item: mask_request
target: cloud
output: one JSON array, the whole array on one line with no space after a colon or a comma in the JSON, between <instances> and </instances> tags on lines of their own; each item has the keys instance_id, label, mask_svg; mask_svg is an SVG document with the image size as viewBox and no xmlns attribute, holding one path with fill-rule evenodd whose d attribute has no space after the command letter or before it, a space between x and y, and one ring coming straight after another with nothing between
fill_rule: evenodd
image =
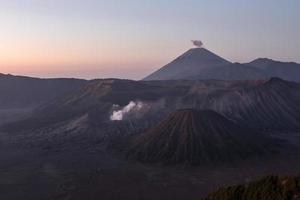
<instances>
[{"instance_id":1,"label":"cloud","mask_svg":"<svg viewBox=\"0 0 300 200\"><path fill-rule=\"evenodd\" d=\"M202 41L198 40L191 40L192 43L196 46L201 48L203 45Z\"/></svg>"}]
</instances>

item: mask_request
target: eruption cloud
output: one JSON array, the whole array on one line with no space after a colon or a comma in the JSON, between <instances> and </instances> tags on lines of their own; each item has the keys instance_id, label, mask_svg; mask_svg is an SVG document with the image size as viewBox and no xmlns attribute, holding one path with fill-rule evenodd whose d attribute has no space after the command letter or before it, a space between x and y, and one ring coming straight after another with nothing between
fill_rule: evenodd
<instances>
[{"instance_id":1,"label":"eruption cloud","mask_svg":"<svg viewBox=\"0 0 300 200\"><path fill-rule=\"evenodd\" d=\"M138 111L142 108L144 104L143 103L139 101L135 102L134 101L130 101L128 105L125 106L121 109L113 111L112 115L110 116L110 120L114 121L118 121L123 120L123 119L126 114L131 112L132 111ZM114 105L114 107L119 107L116 105Z\"/></svg>"},{"instance_id":2,"label":"eruption cloud","mask_svg":"<svg viewBox=\"0 0 300 200\"><path fill-rule=\"evenodd\" d=\"M199 40L191 40L191 41L193 44L194 45L200 48L203 47L203 42Z\"/></svg>"}]
</instances>

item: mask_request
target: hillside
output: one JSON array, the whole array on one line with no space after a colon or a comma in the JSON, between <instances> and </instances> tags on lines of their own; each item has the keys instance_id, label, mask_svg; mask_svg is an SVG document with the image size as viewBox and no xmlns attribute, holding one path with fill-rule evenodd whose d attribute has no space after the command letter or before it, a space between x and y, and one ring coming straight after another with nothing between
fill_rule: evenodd
<instances>
[{"instance_id":1,"label":"hillside","mask_svg":"<svg viewBox=\"0 0 300 200\"><path fill-rule=\"evenodd\" d=\"M196 75L201 74L202 69L208 68L227 65L231 63L226 60L204 48L195 48L189 50L171 62L143 79L146 80L159 80L182 79L188 79Z\"/></svg>"},{"instance_id":2,"label":"hillside","mask_svg":"<svg viewBox=\"0 0 300 200\"><path fill-rule=\"evenodd\" d=\"M150 118L157 121L171 113L179 109L191 108L194 109L210 109L222 114L238 123L256 130L299 130L300 114L300 85L274 78L267 81L263 80L259 81L168 81L137 81L109 79L89 81L85 86L57 98L41 106L33 113L32 117L16 123L8 125L4 128L10 129L32 129L46 126L79 117L89 113L93 117L95 122L109 121L114 104L122 108L132 101L141 101L145 107L144 113L140 116L142 123L148 124Z\"/></svg>"},{"instance_id":3,"label":"hillside","mask_svg":"<svg viewBox=\"0 0 300 200\"><path fill-rule=\"evenodd\" d=\"M285 177L269 176L257 181L251 182L244 185L240 185L222 188L210 194L205 198L203 200L260 200L296 200L300 199L300 176L292 177Z\"/></svg>"},{"instance_id":4,"label":"hillside","mask_svg":"<svg viewBox=\"0 0 300 200\"><path fill-rule=\"evenodd\" d=\"M240 124L251 127L257 130L272 131L276 130L295 131L299 130L300 126L300 117L299 113L300 109L300 85L295 83L288 82L277 78L273 78L265 82L257 82L257 85L248 86L236 81L237 88L234 87L234 84L228 87L211 90L205 90L201 93L197 92L188 94L184 99L185 105L193 105L193 107L200 109L211 109L223 114L229 118L234 120ZM250 82L254 84L255 82Z\"/></svg>"},{"instance_id":5,"label":"hillside","mask_svg":"<svg viewBox=\"0 0 300 200\"><path fill-rule=\"evenodd\" d=\"M230 64L228 65L210 68L203 69L200 74L199 74L189 77L189 79L191 79L198 80L196 79L205 80L209 79L222 80L250 80L265 79L269 77L267 73L266 73L262 70L255 67L245 65L238 63L233 63L235 64Z\"/></svg>"},{"instance_id":6,"label":"hillside","mask_svg":"<svg viewBox=\"0 0 300 200\"><path fill-rule=\"evenodd\" d=\"M16 76L10 75L0 74L0 108L10 108L36 106L66 94L77 89L85 84L86 82L85 80L77 79L68 79L64 78L58 79L46 79L34 78L22 76Z\"/></svg>"},{"instance_id":7,"label":"hillside","mask_svg":"<svg viewBox=\"0 0 300 200\"><path fill-rule=\"evenodd\" d=\"M300 82L300 64L293 62L281 62L266 58L260 58L248 63L242 64L236 63L232 63L204 48L195 48L189 50L168 64L162 67L143 79L147 81L154 80L209 80L213 79L220 80L253 80L264 79L272 77L278 77L285 80Z\"/></svg>"},{"instance_id":8,"label":"hillside","mask_svg":"<svg viewBox=\"0 0 300 200\"><path fill-rule=\"evenodd\" d=\"M165 119L144 133L140 134L133 142L126 155L131 159L137 160L143 162L156 162L169 164L178 163L201 164L211 162L215 162L232 161L238 159L244 159L248 157L262 155L270 152L270 147L265 137L256 133L252 130L246 129L231 121L216 112L208 110L198 110L187 109L177 111L171 114Z\"/></svg>"},{"instance_id":9,"label":"hillside","mask_svg":"<svg viewBox=\"0 0 300 200\"><path fill-rule=\"evenodd\" d=\"M279 77L286 80L299 82L300 80L300 65L299 63L291 62L287 62L275 61L271 59L265 58L259 58L247 64L247 65L256 67L257 68L262 69L267 74L271 77Z\"/></svg>"}]
</instances>

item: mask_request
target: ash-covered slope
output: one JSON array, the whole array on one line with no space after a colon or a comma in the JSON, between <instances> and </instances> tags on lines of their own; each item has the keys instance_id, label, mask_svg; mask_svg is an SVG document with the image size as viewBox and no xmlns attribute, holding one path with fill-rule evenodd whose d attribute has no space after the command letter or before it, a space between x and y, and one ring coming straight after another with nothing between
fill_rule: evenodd
<instances>
[{"instance_id":1,"label":"ash-covered slope","mask_svg":"<svg viewBox=\"0 0 300 200\"><path fill-rule=\"evenodd\" d=\"M300 65L299 63L291 62L285 62L275 61L271 59L265 58L259 58L247 64L247 65L256 67L257 68L262 69L268 76L273 77L279 77L286 80L299 82L300 80Z\"/></svg>"},{"instance_id":2,"label":"ash-covered slope","mask_svg":"<svg viewBox=\"0 0 300 200\"><path fill-rule=\"evenodd\" d=\"M50 126L56 123L60 123L88 114L92 115L95 123L99 123L110 120L110 116L113 105L118 105L122 107L126 105L131 101L140 100L144 102L155 103L156 101L165 100L168 104L173 105L175 100L186 93L186 87L180 85L173 87L164 87L156 85L146 84L142 82L128 80L106 79L101 80L94 80L90 81L82 87L79 88L71 93L69 93L52 101L48 102L37 108L30 118L12 124L8 124L3 128L7 131L11 131L30 130Z\"/></svg>"},{"instance_id":3,"label":"ash-covered slope","mask_svg":"<svg viewBox=\"0 0 300 200\"><path fill-rule=\"evenodd\" d=\"M257 86L243 87L236 90L228 91L216 91L212 92L207 96L205 101L201 101L201 99L197 99L196 107L212 109L223 114L229 118L233 119L239 123L253 128L257 130L272 131L276 130L279 131L299 131L300 129L300 85L295 83L285 81L278 78L273 78L268 81L260 83Z\"/></svg>"},{"instance_id":4,"label":"ash-covered slope","mask_svg":"<svg viewBox=\"0 0 300 200\"><path fill-rule=\"evenodd\" d=\"M248 95L241 99L237 107L240 111L239 114L245 123L262 130L269 130L292 131L296 131L300 130L300 85L285 81L281 79L277 78L271 78L269 81L249 91L245 90L244 92Z\"/></svg>"},{"instance_id":5,"label":"ash-covered slope","mask_svg":"<svg viewBox=\"0 0 300 200\"><path fill-rule=\"evenodd\" d=\"M189 108L198 109L210 109L222 114L228 118L234 120L239 123L257 130L275 131L300 131L300 85L296 83L286 81L276 78L268 80L253 81L184 81L180 80L166 81L137 81L110 79L89 81L85 86L41 106L33 114L30 118L12 124L8 124L2 129L9 130L25 130L39 128L69 120L88 114L91 116L94 123L99 123L110 120L110 116L114 104L118 105L122 108L132 101L138 101L142 102L147 110L143 118L144 123L148 123L150 119L158 120L179 109Z\"/></svg>"},{"instance_id":6,"label":"ash-covered slope","mask_svg":"<svg viewBox=\"0 0 300 200\"><path fill-rule=\"evenodd\" d=\"M184 109L173 113L160 123L139 136L134 140L132 145L128 152L128 157L139 161L146 162L175 163L183 163L198 164L208 162L216 162L229 161L237 159L245 158L250 156L261 155L269 151L269 147L264 137L248 129L242 127L229 120L223 116L211 110L201 110Z\"/></svg>"},{"instance_id":7,"label":"ash-covered slope","mask_svg":"<svg viewBox=\"0 0 300 200\"><path fill-rule=\"evenodd\" d=\"M143 79L146 80L168 80L175 79L173 80L180 79L190 79L190 77L201 74L201 70L208 68L227 65L231 63L226 60L204 48L194 48L189 50L180 56L170 63L161 68Z\"/></svg>"}]
</instances>

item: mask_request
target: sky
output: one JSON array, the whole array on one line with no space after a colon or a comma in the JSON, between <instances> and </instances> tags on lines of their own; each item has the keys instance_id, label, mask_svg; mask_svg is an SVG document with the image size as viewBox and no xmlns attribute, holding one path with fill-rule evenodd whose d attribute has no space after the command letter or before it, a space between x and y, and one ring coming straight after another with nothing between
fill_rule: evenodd
<instances>
[{"instance_id":1,"label":"sky","mask_svg":"<svg viewBox=\"0 0 300 200\"><path fill-rule=\"evenodd\" d=\"M248 62L259 57L268 57L276 60L300 62L300 0L294 0L169 0L11 0L0 0L0 73L6 73L42 77L77 77L91 79L112 77L134 79L140 79L169 62L192 47L190 40L201 40L206 48L223 57L233 62Z\"/></svg>"}]
</instances>

